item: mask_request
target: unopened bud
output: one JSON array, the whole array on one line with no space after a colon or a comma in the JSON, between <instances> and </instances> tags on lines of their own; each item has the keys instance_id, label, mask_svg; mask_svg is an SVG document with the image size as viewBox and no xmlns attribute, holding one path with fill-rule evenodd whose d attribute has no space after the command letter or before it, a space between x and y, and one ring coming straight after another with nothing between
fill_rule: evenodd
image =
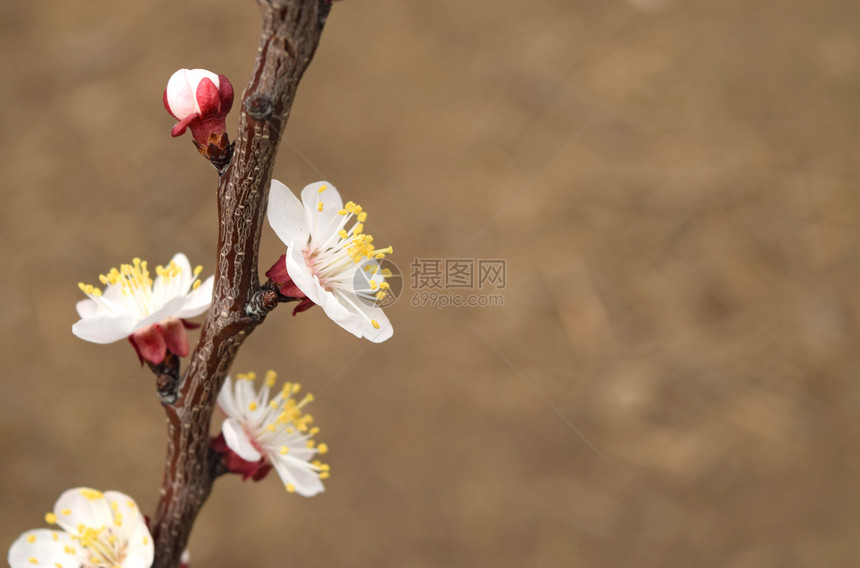
<instances>
[{"instance_id":1,"label":"unopened bud","mask_svg":"<svg viewBox=\"0 0 860 568\"><path fill-rule=\"evenodd\" d=\"M164 106L170 114L178 120L170 134L175 137L181 135L190 128L194 142L201 154L215 161L224 157L229 145L226 129L226 117L232 106L234 95L233 87L226 77L203 69L180 69L171 76L163 95Z\"/></svg>"}]
</instances>

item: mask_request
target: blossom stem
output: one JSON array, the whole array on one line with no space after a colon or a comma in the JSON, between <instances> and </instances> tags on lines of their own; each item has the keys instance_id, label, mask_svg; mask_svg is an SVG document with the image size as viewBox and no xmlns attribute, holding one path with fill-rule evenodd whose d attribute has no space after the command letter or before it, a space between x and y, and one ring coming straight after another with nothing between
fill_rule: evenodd
<instances>
[{"instance_id":1,"label":"blossom stem","mask_svg":"<svg viewBox=\"0 0 860 568\"><path fill-rule=\"evenodd\" d=\"M209 424L218 393L236 354L244 340L263 319L249 314L259 302L258 251L275 157L299 82L316 49L330 5L324 0L257 0L261 12L262 26L257 58L241 107L238 136L230 163L219 178L218 191L219 239L213 299L197 345L179 382L175 403L165 405L168 425L167 457L159 502L151 524L155 547L154 568L177 568L189 537L193 523L209 494L219 470L209 445Z\"/></svg>"},{"instance_id":2,"label":"blossom stem","mask_svg":"<svg viewBox=\"0 0 860 568\"><path fill-rule=\"evenodd\" d=\"M169 351L162 362L157 364L147 361L147 364L156 376L156 387L157 393L162 403L166 405L175 403L180 380L180 360L178 356Z\"/></svg>"}]
</instances>

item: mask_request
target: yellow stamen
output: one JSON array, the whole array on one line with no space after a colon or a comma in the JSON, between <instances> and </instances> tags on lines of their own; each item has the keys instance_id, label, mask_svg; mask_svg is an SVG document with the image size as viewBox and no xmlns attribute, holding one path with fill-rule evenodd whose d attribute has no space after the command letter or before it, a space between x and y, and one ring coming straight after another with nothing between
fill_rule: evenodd
<instances>
[{"instance_id":1,"label":"yellow stamen","mask_svg":"<svg viewBox=\"0 0 860 568\"><path fill-rule=\"evenodd\" d=\"M266 372L265 380L266 383L270 388L273 387L276 381L277 377L277 373L273 370L270 370Z\"/></svg>"}]
</instances>

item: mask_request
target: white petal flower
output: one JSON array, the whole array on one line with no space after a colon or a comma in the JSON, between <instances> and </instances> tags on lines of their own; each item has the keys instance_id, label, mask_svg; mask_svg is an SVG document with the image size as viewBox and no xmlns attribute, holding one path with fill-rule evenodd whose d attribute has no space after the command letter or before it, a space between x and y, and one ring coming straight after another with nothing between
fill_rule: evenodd
<instances>
[{"instance_id":1,"label":"white petal flower","mask_svg":"<svg viewBox=\"0 0 860 568\"><path fill-rule=\"evenodd\" d=\"M55 504L53 513L48 513L45 518L48 523L58 525L62 530L37 529L24 533L14 542L9 551L8 562L11 568L148 568L153 564L154 550L152 539L143 516L132 499L123 493L114 491L102 492L87 488L76 488L64 492Z\"/></svg>"},{"instance_id":2,"label":"white petal flower","mask_svg":"<svg viewBox=\"0 0 860 568\"><path fill-rule=\"evenodd\" d=\"M183 325L178 325L181 319L199 315L211 305L214 276L202 282L197 278L203 267L192 269L186 256L178 252L167 266L156 266L156 279L151 279L146 260L134 259L132 264L124 264L100 276L100 281L107 286L104 290L80 282L79 287L89 298L77 303L77 310L81 318L72 328L73 334L87 341L104 344L130 337L141 358L157 363L162 360L166 348L182 356L187 355L187 343Z\"/></svg>"},{"instance_id":3,"label":"white petal flower","mask_svg":"<svg viewBox=\"0 0 860 568\"><path fill-rule=\"evenodd\" d=\"M281 182L272 179L268 209L268 220L273 229L286 246L285 268L291 282L312 302L320 306L333 321L358 337L364 337L373 342L381 342L393 336L393 327L377 302L388 293L389 285L385 280L386 270L381 270L378 261L392 252L391 246L380 249L374 248L372 236L364 233L364 225L367 215L360 206L350 201L345 206L335 187L326 182L313 183L303 188L301 201ZM277 264L270 272L276 273Z\"/></svg>"},{"instance_id":4,"label":"white petal flower","mask_svg":"<svg viewBox=\"0 0 860 568\"><path fill-rule=\"evenodd\" d=\"M312 458L329 450L326 444L317 444L312 438L320 429L310 426L313 420L312 416L304 412L304 407L314 399L309 393L299 401L295 397L301 385L287 382L270 400L270 389L274 386L277 376L273 371L269 371L259 392L254 389L255 373L239 374L235 383L228 376L218 396L218 405L227 416L222 425L222 435L227 447L242 460L227 464L231 471L259 479L268 471L268 467L274 467L288 491L309 497L324 491L322 480L329 476L330 466ZM262 475L256 475L263 468Z\"/></svg>"}]
</instances>

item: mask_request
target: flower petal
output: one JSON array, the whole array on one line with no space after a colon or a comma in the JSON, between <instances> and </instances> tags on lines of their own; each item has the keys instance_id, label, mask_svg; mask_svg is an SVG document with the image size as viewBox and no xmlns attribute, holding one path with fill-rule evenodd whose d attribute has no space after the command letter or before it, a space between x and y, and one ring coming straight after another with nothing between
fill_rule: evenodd
<instances>
[{"instance_id":1,"label":"flower petal","mask_svg":"<svg viewBox=\"0 0 860 568\"><path fill-rule=\"evenodd\" d=\"M262 456L254 447L238 420L234 418L229 418L224 420L222 427L222 431L227 446L243 459L250 462L257 462Z\"/></svg>"},{"instance_id":2,"label":"flower petal","mask_svg":"<svg viewBox=\"0 0 860 568\"><path fill-rule=\"evenodd\" d=\"M94 343L103 344L111 343L127 337L135 330L136 318L130 315L122 315L118 316L108 315L99 315L94 317L89 317L80 320L73 325L72 332L80 338Z\"/></svg>"},{"instance_id":3,"label":"flower petal","mask_svg":"<svg viewBox=\"0 0 860 568\"><path fill-rule=\"evenodd\" d=\"M343 208L343 201L335 187L325 180L307 185L303 190L301 196L302 204L307 218L311 220L309 230L312 242L324 242L340 228L343 218L339 213ZM323 191L318 191L324 187Z\"/></svg>"},{"instance_id":4,"label":"flower petal","mask_svg":"<svg viewBox=\"0 0 860 568\"><path fill-rule=\"evenodd\" d=\"M360 331L361 335L358 337L363 337L375 343L380 343L392 337L393 333L393 327L382 309L374 305L369 305L356 297L354 305L362 315Z\"/></svg>"},{"instance_id":5,"label":"flower petal","mask_svg":"<svg viewBox=\"0 0 860 568\"><path fill-rule=\"evenodd\" d=\"M10 547L7 560L11 568L80 568L81 562L77 556L65 552L65 546L76 546L70 535L63 531L57 531L46 529L36 529L22 534Z\"/></svg>"},{"instance_id":6,"label":"flower petal","mask_svg":"<svg viewBox=\"0 0 860 568\"><path fill-rule=\"evenodd\" d=\"M190 292L186 298L182 308L175 315L175 317L182 318L193 317L206 311L210 306L212 302L214 282L214 275L207 278L197 289Z\"/></svg>"},{"instance_id":7,"label":"flower petal","mask_svg":"<svg viewBox=\"0 0 860 568\"><path fill-rule=\"evenodd\" d=\"M163 306L145 318L136 323L134 330L139 330L160 322L170 317L174 316L179 312L185 301L185 296L180 296L172 299Z\"/></svg>"},{"instance_id":8,"label":"flower petal","mask_svg":"<svg viewBox=\"0 0 860 568\"><path fill-rule=\"evenodd\" d=\"M88 318L97 316L106 311L99 303L92 299L87 298L76 303L76 309L80 318Z\"/></svg>"},{"instance_id":9,"label":"flower petal","mask_svg":"<svg viewBox=\"0 0 860 568\"><path fill-rule=\"evenodd\" d=\"M54 513L57 517L57 524L69 533L76 534L80 524L95 528L113 525L113 515L108 502L103 493L93 489L82 487L65 491L56 502L54 508Z\"/></svg>"},{"instance_id":10,"label":"flower petal","mask_svg":"<svg viewBox=\"0 0 860 568\"><path fill-rule=\"evenodd\" d=\"M104 494L120 523L114 523L114 530L127 541L126 558L122 565L123 568L149 568L153 562L154 554L154 547L153 540L147 527L145 519L133 499L123 493L115 491L106 491Z\"/></svg>"},{"instance_id":11,"label":"flower petal","mask_svg":"<svg viewBox=\"0 0 860 568\"><path fill-rule=\"evenodd\" d=\"M292 463L286 459L276 459L273 464L279 476L285 485L292 485L297 493L305 497L310 497L315 495L324 491L324 486L317 473L311 469L311 466L305 462L301 462L297 460L292 460Z\"/></svg>"},{"instance_id":12,"label":"flower petal","mask_svg":"<svg viewBox=\"0 0 860 568\"><path fill-rule=\"evenodd\" d=\"M293 242L297 242L303 245L308 242L310 231L305 211L300 200L283 183L273 179L271 183L267 215L269 223L280 240L286 244Z\"/></svg>"}]
</instances>

